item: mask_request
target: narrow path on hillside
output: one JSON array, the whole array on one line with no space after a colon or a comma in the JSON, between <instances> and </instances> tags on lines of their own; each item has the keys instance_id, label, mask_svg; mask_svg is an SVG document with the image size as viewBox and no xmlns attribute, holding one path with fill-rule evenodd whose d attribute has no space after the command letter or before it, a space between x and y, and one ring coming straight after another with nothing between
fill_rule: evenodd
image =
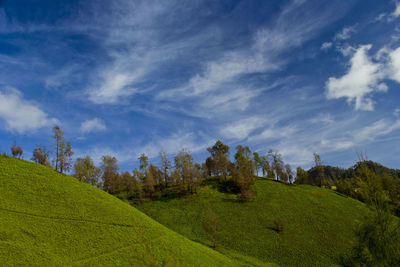
<instances>
[{"instance_id":1,"label":"narrow path on hillside","mask_svg":"<svg viewBox=\"0 0 400 267\"><path fill-rule=\"evenodd\" d=\"M72 262L77 263L78 263L92 260L103 256L110 255L119 251L120 250L131 247L134 247L131 245L126 245L128 246L124 246L117 248L116 248L112 250L97 254L98 255L87 256L89 257L80 258ZM135 257L138 258L139 260L139 257Z\"/></svg>"},{"instance_id":2,"label":"narrow path on hillside","mask_svg":"<svg viewBox=\"0 0 400 267\"><path fill-rule=\"evenodd\" d=\"M35 214L27 212L19 211L3 208L0 207L0 211L3 211L18 214L27 216L43 218L55 220L61 220L79 222L84 222L95 223L99 224L115 226L124 227L134 227L134 225L122 224L106 222L99 221L87 219L72 218L68 218L53 216L47 216Z\"/></svg>"}]
</instances>

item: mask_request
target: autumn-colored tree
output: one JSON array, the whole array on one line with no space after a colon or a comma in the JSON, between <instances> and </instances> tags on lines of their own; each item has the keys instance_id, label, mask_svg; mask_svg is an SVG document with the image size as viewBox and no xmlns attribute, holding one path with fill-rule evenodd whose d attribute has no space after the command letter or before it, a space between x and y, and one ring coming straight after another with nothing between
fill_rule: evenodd
<instances>
[{"instance_id":1,"label":"autumn-colored tree","mask_svg":"<svg viewBox=\"0 0 400 267\"><path fill-rule=\"evenodd\" d=\"M45 146L39 145L34 149L33 154L31 159L32 161L45 166L51 167L51 162L50 164L49 156L50 152L47 150Z\"/></svg>"},{"instance_id":2,"label":"autumn-colored tree","mask_svg":"<svg viewBox=\"0 0 400 267\"><path fill-rule=\"evenodd\" d=\"M157 184L161 186L164 180L164 175L162 171L156 166L152 164L150 164L148 168L148 172L149 170L152 174L154 178L155 182L155 184Z\"/></svg>"},{"instance_id":3,"label":"autumn-colored tree","mask_svg":"<svg viewBox=\"0 0 400 267\"><path fill-rule=\"evenodd\" d=\"M77 178L79 180L98 187L99 185L99 180L101 176L101 169L95 166L94 162L90 156L87 156L83 158L77 158L77 159L74 165L74 172L73 176Z\"/></svg>"},{"instance_id":4,"label":"autumn-colored tree","mask_svg":"<svg viewBox=\"0 0 400 267\"><path fill-rule=\"evenodd\" d=\"M114 188L115 189L116 185L116 181L117 181L119 177L118 170L119 170L118 163L116 158L108 155L102 157L101 170L102 170L103 190L107 192L112 192Z\"/></svg>"},{"instance_id":5,"label":"autumn-colored tree","mask_svg":"<svg viewBox=\"0 0 400 267\"><path fill-rule=\"evenodd\" d=\"M140 203L143 197L143 193L142 186L138 183L136 183L136 186L134 190L136 195L136 199L137 197ZM133 171L133 177L135 181L144 181L144 177L143 173L136 168Z\"/></svg>"},{"instance_id":6,"label":"autumn-colored tree","mask_svg":"<svg viewBox=\"0 0 400 267\"><path fill-rule=\"evenodd\" d=\"M18 145L17 147L15 140L11 148L11 152L14 158L15 157L21 158L21 157L23 153L23 149Z\"/></svg>"},{"instance_id":7,"label":"autumn-colored tree","mask_svg":"<svg viewBox=\"0 0 400 267\"><path fill-rule=\"evenodd\" d=\"M145 179L145 190L149 198L153 197L154 191L155 193L155 187L154 189L155 184L155 180L153 174L149 169L146 174ZM153 166L152 164L151 166Z\"/></svg>"},{"instance_id":8,"label":"autumn-colored tree","mask_svg":"<svg viewBox=\"0 0 400 267\"><path fill-rule=\"evenodd\" d=\"M62 150L61 148L62 153L60 159L60 172L63 173L64 171L67 172L71 169L72 165L72 157L74 153L72 150L71 145L71 144L68 140L66 143L62 144Z\"/></svg>"}]
</instances>

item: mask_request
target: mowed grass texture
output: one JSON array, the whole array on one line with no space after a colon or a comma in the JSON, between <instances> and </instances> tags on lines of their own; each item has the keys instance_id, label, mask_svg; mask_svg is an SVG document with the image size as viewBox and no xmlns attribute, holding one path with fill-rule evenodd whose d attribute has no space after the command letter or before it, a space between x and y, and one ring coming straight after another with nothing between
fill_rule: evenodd
<instances>
[{"instance_id":1,"label":"mowed grass texture","mask_svg":"<svg viewBox=\"0 0 400 267\"><path fill-rule=\"evenodd\" d=\"M166 228L129 205L110 195L100 190L66 175L60 174L49 168L30 162L3 156L0 156L0 266L157 266L237 266L243 264L207 247L192 241Z\"/></svg>"},{"instance_id":2,"label":"mowed grass texture","mask_svg":"<svg viewBox=\"0 0 400 267\"><path fill-rule=\"evenodd\" d=\"M253 185L257 193L251 201L246 203L238 202L235 195L223 194L209 186L201 188L197 195L182 199L148 202L138 207L150 216L164 225L191 239L204 244L211 245L210 237L203 228L202 222L204 214L209 207L219 216L219 230L217 234L217 249L223 253L229 251L258 259L262 262L272 262L285 266L331 266L337 264L341 254L348 253L355 239L354 230L368 212L367 207L362 203L353 199L339 195L331 190L305 185L287 185L264 179L260 179ZM283 231L278 234L274 223L275 219L283 222Z\"/></svg>"}]
</instances>

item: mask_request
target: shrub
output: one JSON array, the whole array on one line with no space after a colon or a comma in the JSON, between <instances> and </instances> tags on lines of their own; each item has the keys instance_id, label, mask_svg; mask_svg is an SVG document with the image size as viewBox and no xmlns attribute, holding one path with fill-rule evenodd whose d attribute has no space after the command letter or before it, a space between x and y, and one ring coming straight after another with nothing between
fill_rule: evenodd
<instances>
[{"instance_id":1,"label":"shrub","mask_svg":"<svg viewBox=\"0 0 400 267\"><path fill-rule=\"evenodd\" d=\"M283 232L284 228L284 224L282 220L280 219L275 219L274 222L274 228L277 233L279 233Z\"/></svg>"},{"instance_id":2,"label":"shrub","mask_svg":"<svg viewBox=\"0 0 400 267\"><path fill-rule=\"evenodd\" d=\"M203 226L205 230L209 233L213 248L216 248L216 236L219 226L219 219L216 213L210 208L208 208L204 216L203 221Z\"/></svg>"}]
</instances>

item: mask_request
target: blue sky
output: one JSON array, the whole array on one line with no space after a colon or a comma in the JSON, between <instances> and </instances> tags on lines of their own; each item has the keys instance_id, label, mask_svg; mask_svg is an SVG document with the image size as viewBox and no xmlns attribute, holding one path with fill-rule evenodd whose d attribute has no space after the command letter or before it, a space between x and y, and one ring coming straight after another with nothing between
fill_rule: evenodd
<instances>
[{"instance_id":1,"label":"blue sky","mask_svg":"<svg viewBox=\"0 0 400 267\"><path fill-rule=\"evenodd\" d=\"M137 156L144 151L156 164L159 150L166 150L172 158L180 149L185 148L192 152L196 160L203 161L207 155L206 148L219 139L230 145L233 153L235 145L244 144L264 155L270 147L279 150L286 162L296 166L310 167L314 152L319 153L326 164L348 167L357 160L355 150L367 152L368 158L399 169L400 132L400 3L395 1L357 0L227 1L133 1L127 0L105 1L3 0L0 5L0 149L7 152L14 140L22 146L28 159L37 144L52 145L51 128L59 123L77 156L91 155L97 163L102 155L116 155L122 169L130 170L138 165Z\"/></svg>"}]
</instances>

